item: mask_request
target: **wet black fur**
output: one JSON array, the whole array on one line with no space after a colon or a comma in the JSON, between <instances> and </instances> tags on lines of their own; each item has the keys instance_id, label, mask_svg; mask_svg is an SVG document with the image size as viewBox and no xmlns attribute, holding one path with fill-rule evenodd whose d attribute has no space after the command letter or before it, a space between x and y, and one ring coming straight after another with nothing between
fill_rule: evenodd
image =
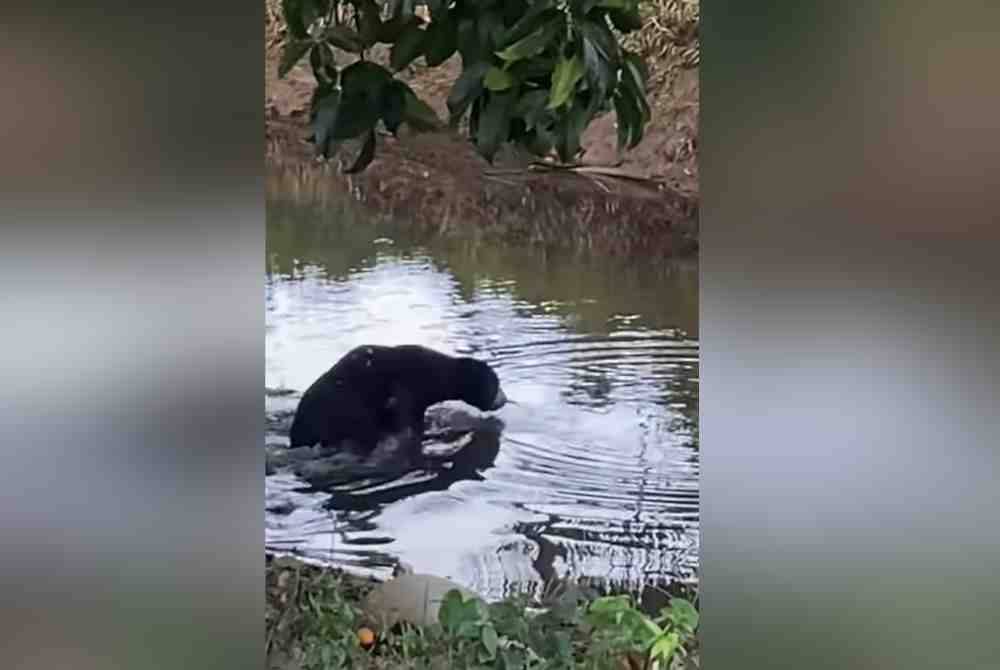
<instances>
[{"instance_id":1,"label":"wet black fur","mask_svg":"<svg viewBox=\"0 0 1000 670\"><path fill-rule=\"evenodd\" d=\"M484 411L489 410L500 387L498 376L486 363L472 358L451 356L417 345L392 346L358 346L345 355L306 390L297 408L290 433L291 447L309 446L338 447L346 446L369 454L387 436L401 436L418 452L423 434L425 412L431 405L448 400L459 400Z\"/></svg>"}]
</instances>

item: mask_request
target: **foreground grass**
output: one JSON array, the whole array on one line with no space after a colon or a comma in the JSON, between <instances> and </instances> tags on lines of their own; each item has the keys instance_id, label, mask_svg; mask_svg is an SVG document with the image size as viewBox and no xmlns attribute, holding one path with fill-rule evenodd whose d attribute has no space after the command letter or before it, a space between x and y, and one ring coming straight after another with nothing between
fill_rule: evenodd
<instances>
[{"instance_id":1,"label":"foreground grass","mask_svg":"<svg viewBox=\"0 0 1000 670\"><path fill-rule=\"evenodd\" d=\"M597 670L658 670L698 668L696 632L699 614L686 598L674 598L658 613L643 613L628 595L601 595L581 585L564 585L545 599L544 609L535 609L527 598L511 598L489 605L478 599L464 599L457 591L446 594L436 622L421 626L401 624L382 631L364 609L364 598L377 583L332 570L326 570L288 560L268 560L267 573L266 648L269 668L291 669L364 668L424 668L428 669L495 668L504 670L582 668Z\"/></svg>"}]
</instances>

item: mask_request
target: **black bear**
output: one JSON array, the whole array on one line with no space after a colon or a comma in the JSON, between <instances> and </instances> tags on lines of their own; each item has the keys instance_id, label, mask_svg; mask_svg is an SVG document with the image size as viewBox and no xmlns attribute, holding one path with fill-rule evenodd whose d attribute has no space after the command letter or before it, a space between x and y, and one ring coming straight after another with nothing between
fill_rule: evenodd
<instances>
[{"instance_id":1,"label":"black bear","mask_svg":"<svg viewBox=\"0 0 1000 670\"><path fill-rule=\"evenodd\" d=\"M508 402L496 374L488 364L470 357L451 356L417 345L383 346L372 345L353 348L307 389L298 405L290 432L290 447L350 447L368 453L374 450L380 440L388 436L406 435L407 442L419 450L424 424L424 413L429 406L448 400L460 400L483 411L497 410Z\"/></svg>"}]
</instances>

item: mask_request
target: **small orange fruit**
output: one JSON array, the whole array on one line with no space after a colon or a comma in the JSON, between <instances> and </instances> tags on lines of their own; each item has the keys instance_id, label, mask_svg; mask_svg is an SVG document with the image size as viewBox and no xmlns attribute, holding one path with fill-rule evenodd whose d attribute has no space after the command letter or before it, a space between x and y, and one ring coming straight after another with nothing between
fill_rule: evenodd
<instances>
[{"instance_id":1,"label":"small orange fruit","mask_svg":"<svg viewBox=\"0 0 1000 670\"><path fill-rule=\"evenodd\" d=\"M374 643L375 639L375 635L373 631L366 627L362 627L357 632L358 639L361 646L366 649L371 647Z\"/></svg>"}]
</instances>

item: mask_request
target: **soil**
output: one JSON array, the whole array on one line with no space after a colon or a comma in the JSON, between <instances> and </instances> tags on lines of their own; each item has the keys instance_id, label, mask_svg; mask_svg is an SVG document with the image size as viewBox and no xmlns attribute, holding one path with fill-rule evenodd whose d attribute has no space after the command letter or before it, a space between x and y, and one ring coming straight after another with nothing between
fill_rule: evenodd
<instances>
[{"instance_id":1,"label":"soil","mask_svg":"<svg viewBox=\"0 0 1000 670\"><path fill-rule=\"evenodd\" d=\"M346 175L335 165L317 163L308 137L308 105L314 83L307 65L301 64L280 80L276 75L280 48L270 48L265 63L266 154L272 173L313 178L315 188L348 191L380 214L416 216L444 231L471 224L513 237L527 238L533 242L615 254L689 255L697 251L698 188L697 149L699 83L697 69L682 69L650 94L654 114L641 143L633 150L619 156L614 114L595 119L583 136L585 172L535 171L510 151L491 166L480 157L468 140L451 131L380 136L375 160L362 174ZM428 68L419 61L400 76L445 120L447 94L461 67L457 55L440 67Z\"/></svg>"}]
</instances>

